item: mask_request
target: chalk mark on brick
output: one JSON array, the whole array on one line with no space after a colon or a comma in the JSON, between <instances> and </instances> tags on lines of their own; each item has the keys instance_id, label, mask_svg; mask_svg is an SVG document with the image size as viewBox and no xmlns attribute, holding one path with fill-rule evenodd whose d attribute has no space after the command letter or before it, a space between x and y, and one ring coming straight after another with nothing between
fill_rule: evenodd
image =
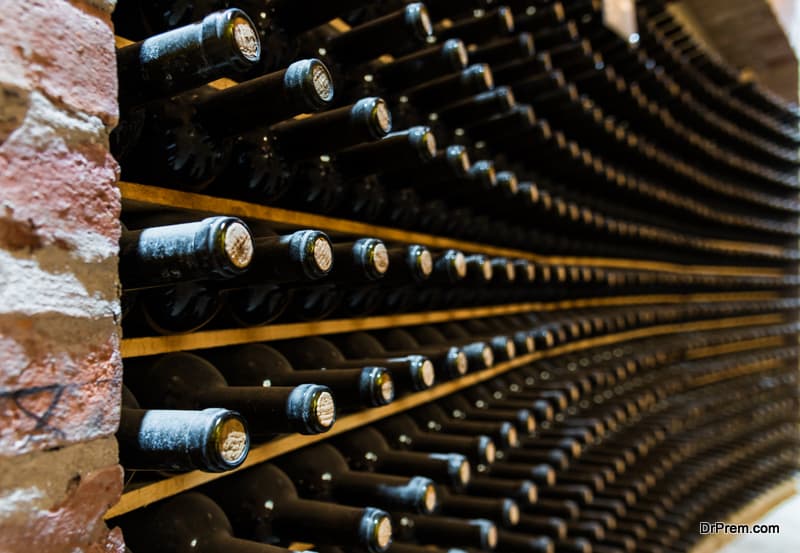
<instances>
[{"instance_id":1,"label":"chalk mark on brick","mask_svg":"<svg viewBox=\"0 0 800 553\"><path fill-rule=\"evenodd\" d=\"M64 391L64 386L59 384L53 384L45 386L38 386L20 389L12 391L0 391L0 398L11 399L19 410L32 419L36 421L35 430L42 430L52 432L62 438L66 438L66 434L59 428L54 426L49 423L60 401ZM25 407L21 402L24 398L39 394L41 393L52 393L52 397L46 410L41 414L37 414Z\"/></svg>"}]
</instances>

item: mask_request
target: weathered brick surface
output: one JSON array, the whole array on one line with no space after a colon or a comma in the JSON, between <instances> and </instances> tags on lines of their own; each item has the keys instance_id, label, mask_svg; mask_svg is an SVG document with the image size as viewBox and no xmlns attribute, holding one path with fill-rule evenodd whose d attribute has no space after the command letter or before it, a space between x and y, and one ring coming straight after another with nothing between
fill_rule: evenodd
<instances>
[{"instance_id":1,"label":"weathered brick surface","mask_svg":"<svg viewBox=\"0 0 800 553\"><path fill-rule=\"evenodd\" d=\"M116 336L109 333L107 321L94 322L66 317L0 319L0 364L3 368L4 381L0 390L0 418L5 422L0 428L0 458L88 440L113 434L118 422L120 385L118 343Z\"/></svg>"},{"instance_id":2,"label":"weathered brick surface","mask_svg":"<svg viewBox=\"0 0 800 553\"><path fill-rule=\"evenodd\" d=\"M118 499L122 485L122 472L120 466L108 463L116 456L116 445L113 439L105 439L64 448L56 451L37 453L12 460L0 460L0 553L35 551L72 553L76 551L97 552L119 552L123 550L121 537L118 530L110 532L102 520L103 513Z\"/></svg>"},{"instance_id":3,"label":"weathered brick surface","mask_svg":"<svg viewBox=\"0 0 800 553\"><path fill-rule=\"evenodd\" d=\"M53 100L81 112L98 116L107 124L113 124L117 118L115 62L113 36L109 13L85 3L62 0L0 0L0 36L5 37L0 42L0 81L11 79L23 90L40 90ZM103 7L103 1L94 3Z\"/></svg>"},{"instance_id":4,"label":"weathered brick surface","mask_svg":"<svg viewBox=\"0 0 800 553\"><path fill-rule=\"evenodd\" d=\"M109 531L101 516L118 498L123 484L113 434L118 423L121 374L119 351L119 294L116 274L120 200L116 183L118 167L108 152L108 131L117 122L116 73L110 15L115 0L0 0L0 307L0 553L36 551L46 553L124 551L119 531Z\"/></svg>"}]
</instances>

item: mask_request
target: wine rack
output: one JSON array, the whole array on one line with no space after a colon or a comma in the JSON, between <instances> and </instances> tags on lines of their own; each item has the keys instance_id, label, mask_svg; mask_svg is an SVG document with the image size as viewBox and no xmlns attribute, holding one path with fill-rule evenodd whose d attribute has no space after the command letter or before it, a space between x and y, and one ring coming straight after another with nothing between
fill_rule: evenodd
<instances>
[{"instance_id":1,"label":"wine rack","mask_svg":"<svg viewBox=\"0 0 800 553\"><path fill-rule=\"evenodd\" d=\"M534 38L546 45L540 50L557 59L546 73L565 64L564 72L554 78L560 91L569 91L563 104L550 105L546 94L531 101L535 110L552 116L552 132L558 133L562 123L569 136L582 141L575 122L560 114L583 104L595 118L584 130L592 149L582 149L559 134L557 142L572 159L553 163L581 165L581 170L593 170L604 188L590 191L559 188L563 210L546 209L558 231L568 210L581 213L570 220L585 234L590 223L605 234L602 240L621 243L620 248L600 249L596 256L580 234L574 242L565 242L566 252L548 242L547 252L537 249L536 244L506 243L488 233L486 240L462 234L403 227L372 218L347 217L340 212L314 212L279 202L275 205L210 193L159 186L160 182L119 182L124 213L134 219L138 214L169 212L196 219L213 215L237 217L256 228L261 223L281 233L313 228L327 233L334 241L370 237L394 244L426 246L430 251L457 250L469 254L528 261L537 266L595 268L601 271L643 272L664 279L689 275L701 279L756 279L741 290L692 289L692 284L676 289L576 295L527 301L503 301L347 317L335 315L317 320L296 322L282 318L264 325L239 328L211 324L193 332L159 335L137 330L122 339L121 354L126 363L146 362L154 356L184 352L204 352L210 349L257 343L273 343L309 337L335 337L349 333L418 328L479 320L497 322L509 317L533 317L533 327L513 329L531 331L538 325L555 325L549 332L570 334L529 351L520 352L423 389L400 394L386 405L351 410L339 417L327 432L310 434L284 434L251 446L245 461L225 472L187 471L139 480L135 470L120 501L105 514L111 525L150 506L189 491L205 491L210 484L236 475L320 442L329 443L351 431L373 426L477 386L551 360L547 373L571 355L589 355L606 347L606 352L646 347L659 338L688 344L683 350L670 341L663 348L676 356L673 364L657 365L657 370L671 370L680 363L697 363L697 371L687 364L686 374L664 386L681 398L709 386L735 386L737 382L757 384L755 377L784 379L783 386L798 386L786 369L797 362L796 275L798 225L797 179L798 155L797 114L757 91L737 97L717 83L726 67L709 59L706 63L709 78L689 62L705 54L684 37L681 51L661 29L667 17L656 2L644 2L640 15L644 48L603 64L603 56L631 47L602 33L588 23L602 11L602 2L529 2L537 8L519 11L522 2L512 1L509 17L526 21ZM656 515L614 515L610 502L593 509L591 500L580 508L596 518L570 522L569 536L522 546L522 534L536 534L500 524L494 529L497 552L592 551L583 546L591 541L599 553L630 551L638 539L643 551L668 551L666 539L678 550L694 545L696 552L714 551L721 543L719 539L696 540L670 533L647 539L647 529L638 527ZM791 494L785 459L774 450L765 449L776 468L775 485L768 491L754 484L750 487L766 493L736 512L722 504L731 521L752 520ZM664 72L640 77L643 85L625 83L624 72L591 77L593 85L584 87L584 74L568 71L570 48L596 61L598 72L624 62L659 63ZM629 155L631 166L642 161L662 167L674 162L671 177L690 179L695 188L680 187L670 190L624 176ZM356 25L352 26L339 17L313 31L311 41L325 41L375 19L384 5L378 1L375 6L346 10ZM640 385L658 377L646 370L621 376L618 386L596 385L603 396L592 400L599 405L625 393L628 378ZM609 93L597 80L607 79L616 90L609 102L630 102L630 106L618 108L618 113L637 116L628 122L607 114L593 103L593 93ZM741 459L730 454L730 459L710 456L717 465L756 474L757 455ZM668 145L694 162L686 163L666 150L657 153L659 142L649 142L648 126L658 120L662 126L653 131ZM587 399L582 407L573 406L544 421L544 432L593 403ZM482 139L468 145L482 156L508 161L501 152L491 150ZM678 229L648 225L647 217L654 209L665 209L667 218L652 212L655 221L676 220ZM608 140L618 157L611 163L596 153L598 141ZM281 545L295 550L315 547L314 540L281 539ZM639 210L635 223L628 219L632 212L608 207L615 200L634 204ZM206 87L211 90L235 89L238 81L222 77ZM797 436L770 438L787 451L797 447ZM488 18L492 11L480 9L474 12L455 11L458 18ZM686 261L679 255L660 255L654 250L673 247L686 254ZM509 201L493 211L492 216L502 220L512 205ZM671 516L662 515L665 525L691 533ZM729 182L702 169L703 159L721 175L733 175ZM616 533L607 516L625 521L627 529ZM657 484L632 482L639 496ZM447 30L455 21L448 17L438 19L436 29ZM404 54L378 57L376 64L390 64ZM632 247L641 240L654 252L650 255ZM491 468L477 463L478 474L493 476ZM573 81L589 92L579 101ZM532 211L529 220L516 218L523 225L537 225ZM595 531L601 519L610 537ZM702 110L706 102L718 102L718 109ZM117 37L119 49L134 42ZM496 190L484 198L500 202ZM385 2L387 6L403 7L407 2ZM729 332L727 338L714 337L717 330ZM592 205L595 196L612 201ZM726 229L705 235L705 227ZM407 527L407 517L400 513L400 524ZM537 129L551 129L543 119ZM535 159L553 170L544 157ZM673 107L675 116L657 102ZM648 406L631 418L645 416ZM301 113L294 121L315 116ZM749 217L742 205L758 214ZM794 176L777 168L793 168ZM530 20L541 16L542 22L533 25ZM393 106L405 109L405 99ZM422 539L402 537L403 543ZM568 288L566 280L553 286ZM459 342L450 335L448 345ZM751 127L736 121L738 115ZM567 38L550 36L566 32ZM421 349L434 343L420 342ZM330 553L350 551L333 548ZM725 487L716 493L724 498ZM748 178L757 184L748 187ZM541 143L553 144L549 137ZM443 0L431 6L448 4Z\"/></svg>"}]
</instances>

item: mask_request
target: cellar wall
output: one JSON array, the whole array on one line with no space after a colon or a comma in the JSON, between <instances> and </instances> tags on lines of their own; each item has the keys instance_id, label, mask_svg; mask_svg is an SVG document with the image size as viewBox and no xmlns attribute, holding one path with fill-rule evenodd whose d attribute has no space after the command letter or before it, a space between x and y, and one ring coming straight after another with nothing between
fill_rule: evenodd
<instances>
[{"instance_id":1,"label":"cellar wall","mask_svg":"<svg viewBox=\"0 0 800 553\"><path fill-rule=\"evenodd\" d=\"M122 486L122 471L117 462L117 449L113 434L118 423L121 364L119 353L119 295L116 275L120 201L117 185L118 167L108 150L108 133L118 120L114 40L110 17L114 1L69 2L64 0L0 1L0 271L0 551L122 551L120 533L108 531L101 516L118 499Z\"/></svg>"}]
</instances>

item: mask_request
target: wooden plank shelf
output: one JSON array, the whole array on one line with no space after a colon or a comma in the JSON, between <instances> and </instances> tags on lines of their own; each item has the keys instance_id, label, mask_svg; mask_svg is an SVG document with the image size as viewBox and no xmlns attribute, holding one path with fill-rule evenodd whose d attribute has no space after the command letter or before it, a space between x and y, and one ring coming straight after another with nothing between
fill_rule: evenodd
<instances>
[{"instance_id":1,"label":"wooden plank shelf","mask_svg":"<svg viewBox=\"0 0 800 553\"><path fill-rule=\"evenodd\" d=\"M347 319L337 319L309 322L265 325L256 327L199 331L194 333L151 337L140 337L123 339L121 345L122 358L127 358L264 341L270 341L320 335L372 330L403 326L408 326L534 312L544 312L591 307L630 306L652 304L678 304L688 302L718 302L778 299L778 293L766 291L759 292L625 296L568 300L553 302L537 302L392 315Z\"/></svg>"},{"instance_id":2,"label":"wooden plank shelf","mask_svg":"<svg viewBox=\"0 0 800 553\"><path fill-rule=\"evenodd\" d=\"M740 524L752 525L757 523L770 511L785 501L797 494L798 482L792 478L780 484L750 502L727 519L726 523L739 525ZM691 549L691 553L714 553L741 535L733 534L712 534L705 537Z\"/></svg>"},{"instance_id":3,"label":"wooden plank shelf","mask_svg":"<svg viewBox=\"0 0 800 553\"><path fill-rule=\"evenodd\" d=\"M755 316L734 317L686 323L662 325L644 328L582 340L539 352L535 352L495 366L486 370L466 375L456 380L445 382L427 390L405 396L386 406L367 410L345 416L338 420L330 431L324 434L308 436L293 434L253 447L244 463L234 471L223 473L188 472L134 489L123 494L119 502L104 515L107 520L155 502L274 458L286 453L371 423L437 399L535 361L591 348L662 335L759 325L782 324L787 318L779 313ZM776 342L771 338L749 341L751 346L769 347ZM713 355L715 350L708 348L709 355Z\"/></svg>"},{"instance_id":4,"label":"wooden plank shelf","mask_svg":"<svg viewBox=\"0 0 800 553\"><path fill-rule=\"evenodd\" d=\"M777 276L785 274L781 269L760 267L689 265L666 262L616 258L561 256L545 256L525 251L455 239L321 215L290 210L236 200L122 181L118 184L126 207L142 207L175 208L215 214L221 214L268 222L280 227L305 228L316 228L327 232L355 236L369 236L392 242L415 243L438 249L454 248L472 253L520 258L542 263L594 266L613 268L676 272L706 275ZM719 241L721 245L743 251L763 252L769 247L759 244Z\"/></svg>"}]
</instances>

